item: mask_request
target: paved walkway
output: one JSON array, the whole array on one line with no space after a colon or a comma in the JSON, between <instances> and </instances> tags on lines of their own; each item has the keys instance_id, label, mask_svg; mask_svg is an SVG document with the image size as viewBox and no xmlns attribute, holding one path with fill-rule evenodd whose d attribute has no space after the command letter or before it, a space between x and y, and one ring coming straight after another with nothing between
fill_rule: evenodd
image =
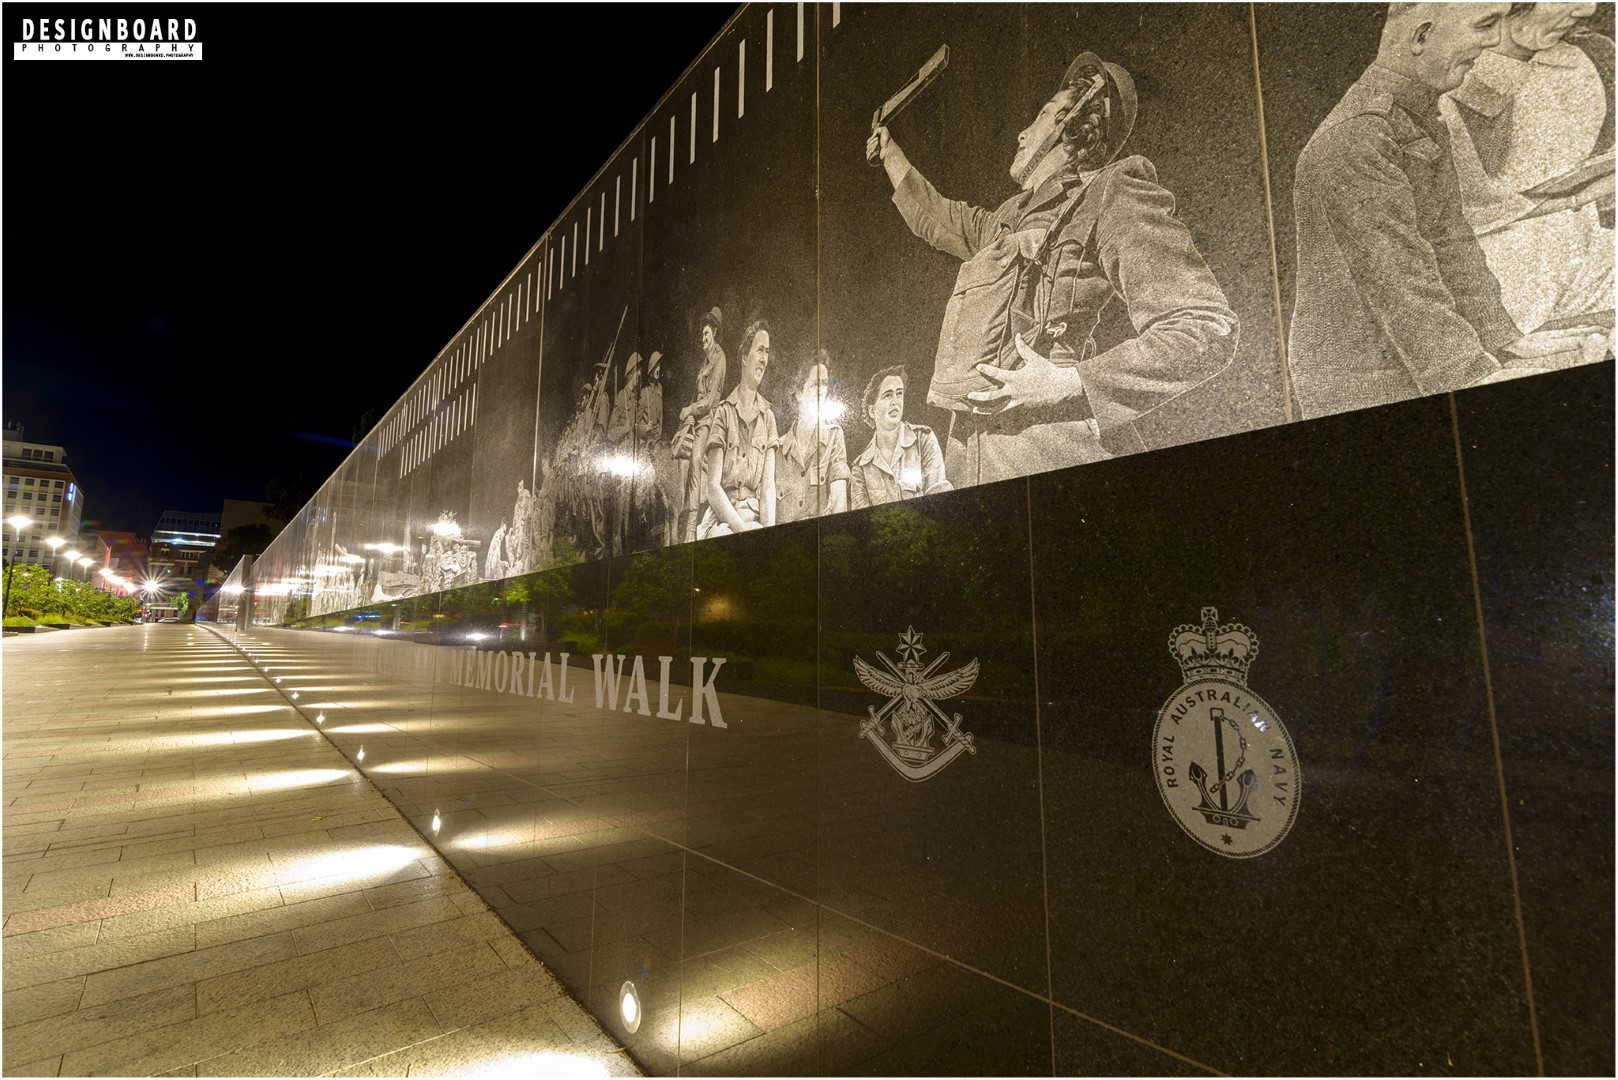
<instances>
[{"instance_id":1,"label":"paved walkway","mask_svg":"<svg viewBox=\"0 0 1618 1080\"><path fill-rule=\"evenodd\" d=\"M508 1073L512 1075L634 1075L636 1067L379 793L231 647L206 631L183 624L8 636L0 653L3 688L3 1065L5 1075L385 1076Z\"/></svg>"}]
</instances>

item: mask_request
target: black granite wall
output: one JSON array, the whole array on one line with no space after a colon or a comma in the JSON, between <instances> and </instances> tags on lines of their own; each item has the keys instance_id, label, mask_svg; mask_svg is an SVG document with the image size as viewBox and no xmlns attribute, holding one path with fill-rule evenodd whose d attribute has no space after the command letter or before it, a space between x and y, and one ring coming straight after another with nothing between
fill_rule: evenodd
<instances>
[{"instance_id":1,"label":"black granite wall","mask_svg":"<svg viewBox=\"0 0 1618 1080\"><path fill-rule=\"evenodd\" d=\"M1291 191L1300 149L1376 53L1383 9L1340 6L776 6L748 6L254 569L245 595L255 624L232 636L411 820L649 1072L721 1074L1610 1073L1613 1068L1613 370L1596 335L1535 375L1300 421L1284 344L1299 300ZM993 208L1013 190L1006 162L1070 59L1085 48L1131 71L1139 110L1129 142L1173 207L1172 237L1115 212L1077 247L1074 296L1105 283L1084 364L1196 320L1149 298L1190 247L1220 292L1233 335L1216 373L1126 418L1131 452L969 486L951 463L956 490L687 542L676 433L704 378L703 316L718 307L730 392L766 319L771 351L759 391L785 434L806 367L824 349L850 464L871 439L859 398L871 373L898 362L910 369L905 417L946 443L977 420L923 402L959 259L913 236L864 153L872 112L943 43L951 64L888 129L938 188ZM1132 394L1173 379L1184 358L1131 369Z\"/></svg>"}]
</instances>

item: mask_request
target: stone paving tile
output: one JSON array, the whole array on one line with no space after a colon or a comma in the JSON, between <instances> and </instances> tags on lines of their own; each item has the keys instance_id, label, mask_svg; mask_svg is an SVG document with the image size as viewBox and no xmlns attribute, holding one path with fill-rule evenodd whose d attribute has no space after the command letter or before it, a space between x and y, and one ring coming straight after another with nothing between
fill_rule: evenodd
<instances>
[{"instance_id":1,"label":"stone paving tile","mask_svg":"<svg viewBox=\"0 0 1618 1080\"><path fill-rule=\"evenodd\" d=\"M249 1002L371 971L399 964L397 952L386 938L378 937L307 955L299 955L200 981L197 987L199 1015L233 1008Z\"/></svg>"},{"instance_id":2,"label":"stone paving tile","mask_svg":"<svg viewBox=\"0 0 1618 1080\"><path fill-rule=\"evenodd\" d=\"M0 1075L30 1077L54 1077L60 1075L60 1068L63 1058L59 1055L37 1061L23 1063L15 1066L7 1061Z\"/></svg>"},{"instance_id":3,"label":"stone paving tile","mask_svg":"<svg viewBox=\"0 0 1618 1080\"><path fill-rule=\"evenodd\" d=\"M198 1065L198 1076L319 1076L404 1047L443 1033L423 1001L417 998L352 1016L333 1023L260 1042L235 1052L203 1060Z\"/></svg>"},{"instance_id":4,"label":"stone paving tile","mask_svg":"<svg viewBox=\"0 0 1618 1080\"><path fill-rule=\"evenodd\" d=\"M486 974L458 984L430 990L424 999L445 1030L453 1030L521 1009L536 1002L566 996L563 987L542 965L532 961L526 965Z\"/></svg>"},{"instance_id":5,"label":"stone paving tile","mask_svg":"<svg viewBox=\"0 0 1618 1080\"><path fill-rule=\"evenodd\" d=\"M450 988L478 978L508 971L503 961L486 945L475 945L431 954L399 966L392 966L309 988L319 1022L324 1024L389 1004L423 995L424 988Z\"/></svg>"},{"instance_id":6,"label":"stone paving tile","mask_svg":"<svg viewBox=\"0 0 1618 1080\"><path fill-rule=\"evenodd\" d=\"M117 1045L107 1044L68 1053L62 1063L71 1075L151 1075L179 1069L192 1069L187 1075L194 1075L197 1062L217 1057L263 1041L315 1027L315 1016L306 992L296 991L234 1009L200 1016L164 1026L156 1026L130 1036Z\"/></svg>"},{"instance_id":7,"label":"stone paving tile","mask_svg":"<svg viewBox=\"0 0 1618 1080\"><path fill-rule=\"evenodd\" d=\"M4 683L4 931L3 1069L7 1075L307 1075L386 1062L427 1072L480 1070L510 1058L511 1043L577 1066L577 1055L603 1056L614 1075L634 1065L381 794L311 727L308 739L258 739L259 733L308 727L275 691L222 698L200 694L207 688L249 689L252 683L204 680L260 678L202 630L152 626L75 637L7 638L7 662L22 657L54 686L51 696ZM398 694L381 677L352 689L372 704ZM277 703L274 712L223 715L209 711L224 704ZM507 1032L497 1024L528 1014Z\"/></svg>"},{"instance_id":8,"label":"stone paving tile","mask_svg":"<svg viewBox=\"0 0 1618 1080\"><path fill-rule=\"evenodd\" d=\"M360 914L294 930L293 934L300 953L312 953L337 946L453 919L465 918L451 900L439 897L373 912L368 910Z\"/></svg>"},{"instance_id":9,"label":"stone paving tile","mask_svg":"<svg viewBox=\"0 0 1618 1080\"><path fill-rule=\"evenodd\" d=\"M301 928L335 919L369 912L370 908L361 893L345 893L331 897L294 904L281 904L200 923L196 925L197 947L203 947Z\"/></svg>"},{"instance_id":10,"label":"stone paving tile","mask_svg":"<svg viewBox=\"0 0 1618 1080\"><path fill-rule=\"evenodd\" d=\"M79 1050L92 1045L122 1040L151 1028L164 1026L193 1018L196 1014L194 989L188 985L169 988L80 1009L74 1012L6 1028L4 1032L4 1054L6 1058L29 1059Z\"/></svg>"},{"instance_id":11,"label":"stone paving tile","mask_svg":"<svg viewBox=\"0 0 1618 1080\"><path fill-rule=\"evenodd\" d=\"M9 958L20 958L61 951L96 943L99 935L99 925L96 920L84 922L7 937L4 946L4 957Z\"/></svg>"},{"instance_id":12,"label":"stone paving tile","mask_svg":"<svg viewBox=\"0 0 1618 1080\"><path fill-rule=\"evenodd\" d=\"M283 905L279 888L272 886L257 890L235 893L208 899L178 902L144 911L104 918L101 922L100 941L110 941L122 937L180 925L197 925L245 913ZM208 947L219 942L199 940L199 947Z\"/></svg>"},{"instance_id":13,"label":"stone paving tile","mask_svg":"<svg viewBox=\"0 0 1618 1080\"><path fill-rule=\"evenodd\" d=\"M426 876L364 889L364 895L372 909L376 911L438 897L447 897L453 899L475 894L459 878L444 876Z\"/></svg>"},{"instance_id":14,"label":"stone paving tile","mask_svg":"<svg viewBox=\"0 0 1618 1080\"><path fill-rule=\"evenodd\" d=\"M94 943L55 953L16 957L7 952L3 958L4 983L7 989L17 989L78 975L88 975L191 952L195 949L194 930L190 927L180 927L126 938L110 943Z\"/></svg>"},{"instance_id":15,"label":"stone paving tile","mask_svg":"<svg viewBox=\"0 0 1618 1080\"><path fill-rule=\"evenodd\" d=\"M25 870L29 875L77 868L118 861L122 850L116 846L111 848L67 853L53 853L46 849L27 859L19 858L15 864L19 871ZM7 869L12 867L8 862Z\"/></svg>"},{"instance_id":16,"label":"stone paving tile","mask_svg":"<svg viewBox=\"0 0 1618 1080\"><path fill-rule=\"evenodd\" d=\"M331 876L297 881L282 886L283 897L290 903L313 899L358 889L367 889L389 884L434 876L432 870L423 864L422 860L413 860L397 869L361 876L350 874L336 874Z\"/></svg>"},{"instance_id":17,"label":"stone paving tile","mask_svg":"<svg viewBox=\"0 0 1618 1080\"><path fill-rule=\"evenodd\" d=\"M494 915L486 911L462 914L438 923L420 926L390 935L400 957L407 961L436 952L472 945L479 945L510 936L509 928Z\"/></svg>"},{"instance_id":18,"label":"stone paving tile","mask_svg":"<svg viewBox=\"0 0 1618 1080\"><path fill-rule=\"evenodd\" d=\"M459 1075L487 1069L510 1075L543 1076L568 1063L565 1051L557 1048L568 1039L541 1006L532 1006L474 1026L462 1029L339 1071L337 1076L414 1076Z\"/></svg>"},{"instance_id":19,"label":"stone paving tile","mask_svg":"<svg viewBox=\"0 0 1618 1080\"><path fill-rule=\"evenodd\" d=\"M78 976L54 982L40 984L19 990L8 990L0 998L0 1022L7 1028L75 1010L82 996L85 976Z\"/></svg>"},{"instance_id":20,"label":"stone paving tile","mask_svg":"<svg viewBox=\"0 0 1618 1080\"><path fill-rule=\"evenodd\" d=\"M195 887L187 884L143 893L126 894L116 897L108 896L105 889L80 888L79 893L88 898L54 905L44 902L47 898L42 894L41 903L31 909L7 914L4 931L5 937L95 919L109 918L190 901L195 898Z\"/></svg>"},{"instance_id":21,"label":"stone paving tile","mask_svg":"<svg viewBox=\"0 0 1618 1080\"><path fill-rule=\"evenodd\" d=\"M296 954L290 933L281 933L158 959L91 975L86 985L84 1006L138 994L145 988L195 984L226 974L262 966Z\"/></svg>"}]
</instances>

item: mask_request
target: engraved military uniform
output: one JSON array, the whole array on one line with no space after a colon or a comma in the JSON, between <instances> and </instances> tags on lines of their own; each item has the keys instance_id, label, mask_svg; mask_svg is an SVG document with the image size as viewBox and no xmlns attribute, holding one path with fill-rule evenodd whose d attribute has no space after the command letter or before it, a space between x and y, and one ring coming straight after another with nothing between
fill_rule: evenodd
<instances>
[{"instance_id":1,"label":"engraved military uniform","mask_svg":"<svg viewBox=\"0 0 1618 1080\"><path fill-rule=\"evenodd\" d=\"M936 437L930 428L900 421L895 459L888 461L877 446L874 436L856 460L850 472L850 507L859 508L903 500L953 489L953 484L946 477L944 456L940 451Z\"/></svg>"},{"instance_id":2,"label":"engraved military uniform","mask_svg":"<svg viewBox=\"0 0 1618 1080\"><path fill-rule=\"evenodd\" d=\"M1373 63L1311 137L1298 160L1295 188L1298 257L1295 310L1289 334L1288 358L1296 397L1305 418L1382 404L1469 386L1501 370L1492 353L1521 336L1501 303L1499 287L1464 216L1447 130L1439 115L1438 90Z\"/></svg>"},{"instance_id":3,"label":"engraved military uniform","mask_svg":"<svg viewBox=\"0 0 1618 1080\"><path fill-rule=\"evenodd\" d=\"M743 521L763 521L761 500L764 491L768 459L780 443L771 404L761 395L755 395L751 413L743 409L739 385L713 409L709 416L706 441L702 457L706 460L707 450L718 447L723 453L719 485ZM731 526L717 516L711 505L705 504L697 532L698 538L731 534Z\"/></svg>"},{"instance_id":4,"label":"engraved military uniform","mask_svg":"<svg viewBox=\"0 0 1618 1080\"><path fill-rule=\"evenodd\" d=\"M1239 322L1185 226L1174 216L1174 197L1158 184L1152 163L1133 155L1088 174L1058 176L1010 198L993 211L943 197L916 169L908 170L891 198L911 230L930 245L964 261L1006 234L1058 229L1051 241L1032 305L1044 314L1052 363L1077 367L1085 388L1081 399L1053 406L1019 408L992 416L956 411L948 435L948 473L954 485L986 482L1074 465L1145 449L1132 421L1218 373L1233 358ZM1100 350L1093 336L1103 309L1115 297L1122 299L1137 336Z\"/></svg>"},{"instance_id":5,"label":"engraved military uniform","mask_svg":"<svg viewBox=\"0 0 1618 1080\"><path fill-rule=\"evenodd\" d=\"M831 483L850 480L845 437L841 425L829 424L816 431L805 432L805 425L799 421L782 440L777 464L778 522L803 520L825 514L829 504Z\"/></svg>"}]
</instances>

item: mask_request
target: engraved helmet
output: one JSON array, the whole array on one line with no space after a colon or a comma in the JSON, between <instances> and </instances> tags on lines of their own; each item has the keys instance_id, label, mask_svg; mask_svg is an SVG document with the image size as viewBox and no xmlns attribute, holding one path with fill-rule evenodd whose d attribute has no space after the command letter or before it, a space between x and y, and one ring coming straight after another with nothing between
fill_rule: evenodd
<instances>
[{"instance_id":1,"label":"engraved helmet","mask_svg":"<svg viewBox=\"0 0 1618 1080\"><path fill-rule=\"evenodd\" d=\"M1072 61L1059 83L1058 92L1072 90L1077 94L1077 100L1064 122L1062 137L1074 169L1093 170L1108 164L1117 157L1132 130L1138 110L1138 99L1132 76L1120 65L1103 61L1093 52L1083 52Z\"/></svg>"}]
</instances>

